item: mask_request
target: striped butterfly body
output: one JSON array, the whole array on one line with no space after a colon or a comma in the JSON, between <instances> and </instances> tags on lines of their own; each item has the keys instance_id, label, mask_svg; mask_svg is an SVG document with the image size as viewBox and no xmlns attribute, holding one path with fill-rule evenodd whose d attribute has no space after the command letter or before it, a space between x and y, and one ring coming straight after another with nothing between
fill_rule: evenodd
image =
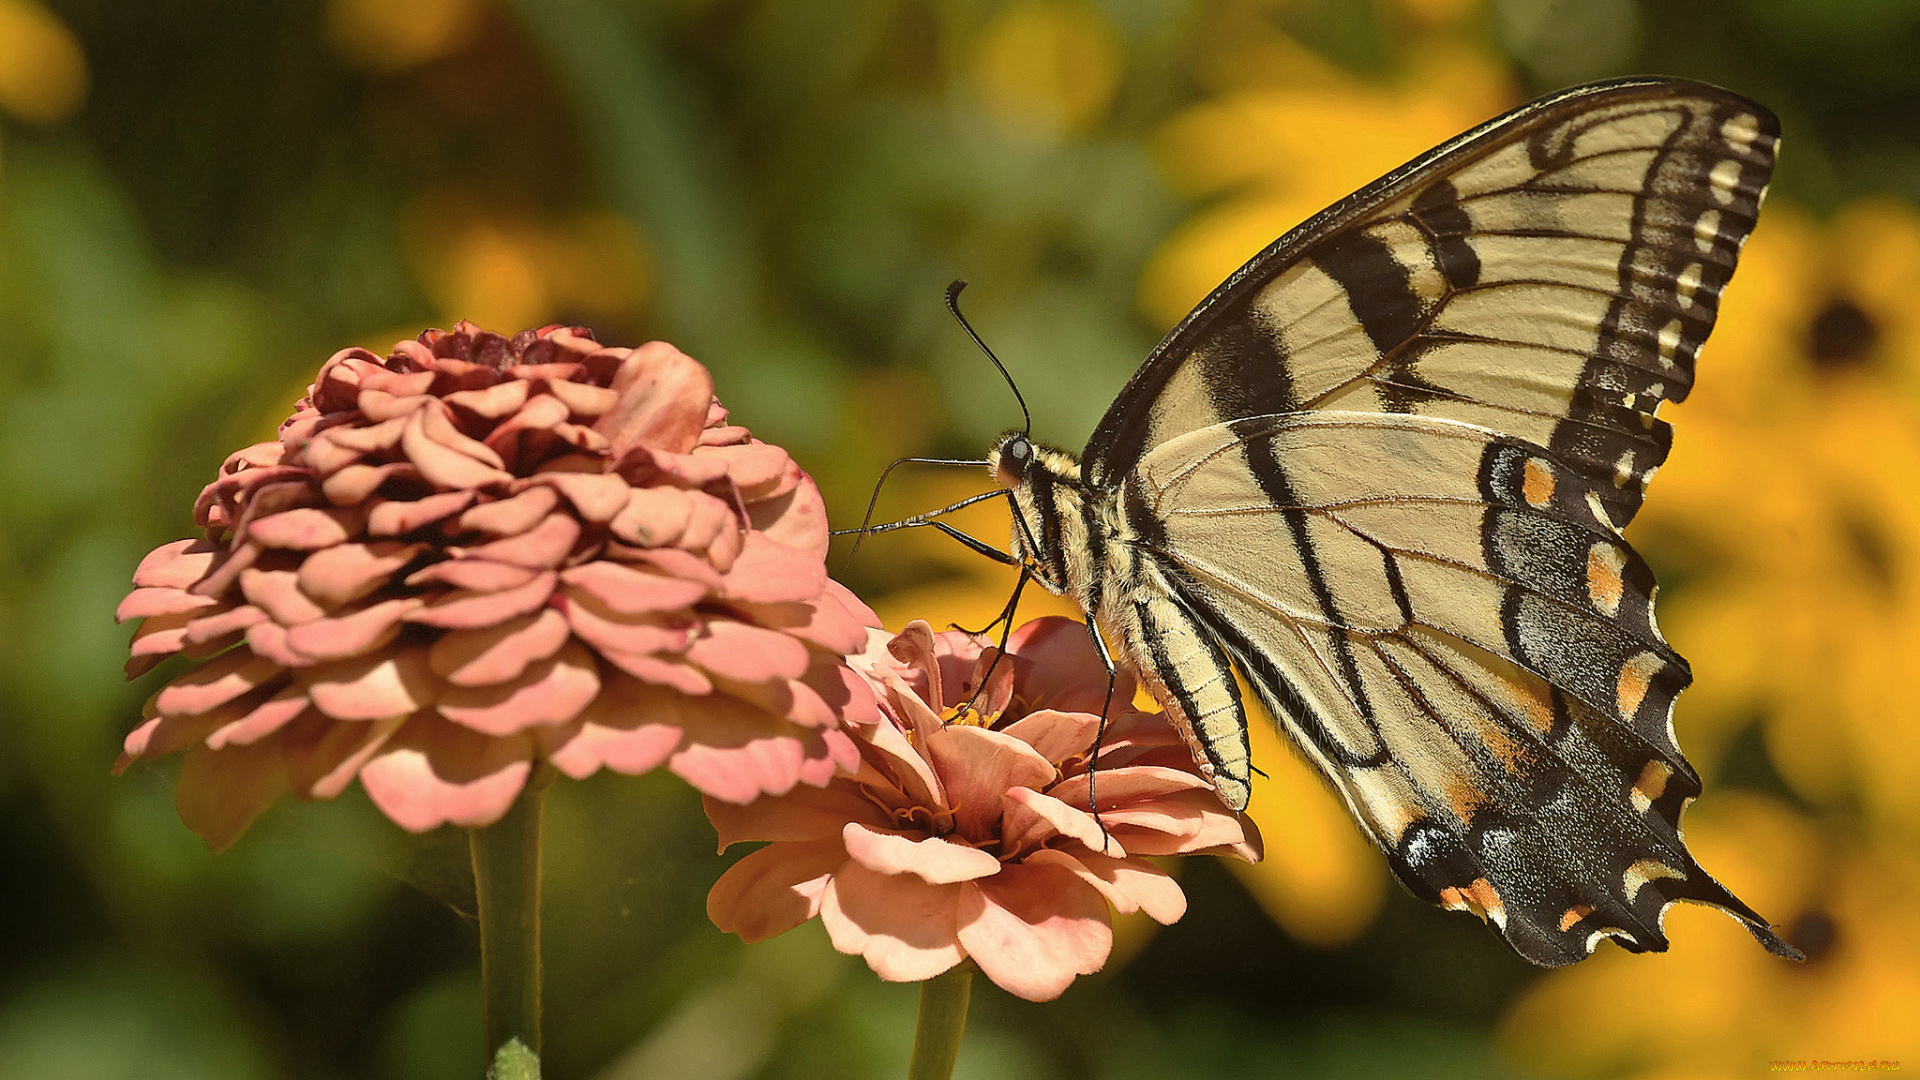
<instances>
[{"instance_id":1,"label":"striped butterfly body","mask_svg":"<svg viewBox=\"0 0 1920 1080\"><path fill-rule=\"evenodd\" d=\"M1183 320L1138 369L1078 458L1012 433L995 442L987 462L1015 505L1014 554L1040 583L1079 601L1102 643L1160 702L1229 806L1244 808L1249 794L1248 718L1235 670L1387 855L1398 878L1425 900L1483 917L1525 958L1548 966L1577 961L1610 935L1631 951L1664 950L1663 910L1678 899L1720 906L1778 955L1798 953L1696 863L1681 839L1679 817L1701 783L1675 743L1670 711L1691 672L1654 625L1652 572L1621 536L1671 443L1657 406L1682 399L1770 177L1779 129L1769 110L1723 90L1691 82L1641 79L1578 87L1518 109L1439 147L1309 220L1257 255Z\"/></svg>"}]
</instances>

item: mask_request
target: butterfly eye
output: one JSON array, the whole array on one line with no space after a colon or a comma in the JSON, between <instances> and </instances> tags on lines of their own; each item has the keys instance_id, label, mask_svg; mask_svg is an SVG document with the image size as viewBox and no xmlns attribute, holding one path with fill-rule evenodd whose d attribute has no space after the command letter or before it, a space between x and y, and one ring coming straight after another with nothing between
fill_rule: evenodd
<instances>
[{"instance_id":1,"label":"butterfly eye","mask_svg":"<svg viewBox=\"0 0 1920 1080\"><path fill-rule=\"evenodd\" d=\"M1000 449L997 466L1000 476L1009 486L1021 480L1033 457L1033 445L1024 437L1017 434L1008 438Z\"/></svg>"}]
</instances>

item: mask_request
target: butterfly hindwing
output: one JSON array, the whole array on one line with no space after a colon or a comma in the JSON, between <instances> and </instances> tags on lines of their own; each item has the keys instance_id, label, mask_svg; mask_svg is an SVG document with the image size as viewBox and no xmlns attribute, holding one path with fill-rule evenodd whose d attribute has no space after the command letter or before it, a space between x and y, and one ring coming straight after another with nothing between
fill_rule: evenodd
<instances>
[{"instance_id":1,"label":"butterfly hindwing","mask_svg":"<svg viewBox=\"0 0 1920 1080\"><path fill-rule=\"evenodd\" d=\"M1683 399L1692 382L1694 355L1712 327L1718 299L1756 217L1771 172L1778 128L1770 112L1746 100L1700 83L1635 80L1583 88L1527 106L1446 144L1319 215L1260 253L1203 303L1155 350L1102 421L1082 458L1086 477L1096 485L1114 482L1155 445L1177 434L1238 417L1311 410L1408 413L1462 420L1548 447L1592 482L1614 525L1624 525L1638 510L1645 482L1668 454L1669 430L1653 413L1660 401Z\"/></svg>"},{"instance_id":2,"label":"butterfly hindwing","mask_svg":"<svg viewBox=\"0 0 1920 1080\"><path fill-rule=\"evenodd\" d=\"M1578 960L1605 934L1634 949L1665 948L1658 914L1676 898L1714 903L1744 919L1768 947L1789 951L1759 918L1699 868L1679 838L1678 814L1700 785L1671 737L1670 707L1690 678L1684 661L1660 639L1651 618L1652 576L1590 498L1594 487L1550 450L1478 427L1438 418L1371 413L1309 413L1244 419L1171 438L1146 455L1122 487L1122 500L1142 563L1165 583L1176 604L1222 646L1293 740L1325 774L1413 891L1434 902L1482 913L1526 957L1548 965Z\"/></svg>"}]
</instances>

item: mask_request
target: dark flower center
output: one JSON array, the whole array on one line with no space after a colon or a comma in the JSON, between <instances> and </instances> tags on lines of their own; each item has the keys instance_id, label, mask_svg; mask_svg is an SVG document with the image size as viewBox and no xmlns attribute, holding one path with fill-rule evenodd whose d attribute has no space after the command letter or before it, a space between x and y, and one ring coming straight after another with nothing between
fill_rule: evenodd
<instances>
[{"instance_id":1,"label":"dark flower center","mask_svg":"<svg viewBox=\"0 0 1920 1080\"><path fill-rule=\"evenodd\" d=\"M1833 950L1838 936L1838 927L1832 918L1823 912L1817 910L1804 913L1794 920L1786 935L1788 941L1805 954L1809 963L1817 962Z\"/></svg>"},{"instance_id":2,"label":"dark flower center","mask_svg":"<svg viewBox=\"0 0 1920 1080\"><path fill-rule=\"evenodd\" d=\"M1877 341L1880 330L1870 315L1848 299L1836 297L1814 317L1810 329L1809 349L1815 367L1831 369L1860 363L1868 357Z\"/></svg>"}]
</instances>

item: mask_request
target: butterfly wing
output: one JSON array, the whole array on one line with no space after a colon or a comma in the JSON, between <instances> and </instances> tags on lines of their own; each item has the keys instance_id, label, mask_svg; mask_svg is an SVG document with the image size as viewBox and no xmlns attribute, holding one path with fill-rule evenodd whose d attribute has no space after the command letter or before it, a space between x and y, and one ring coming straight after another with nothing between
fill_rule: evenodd
<instances>
[{"instance_id":1,"label":"butterfly wing","mask_svg":"<svg viewBox=\"0 0 1920 1080\"><path fill-rule=\"evenodd\" d=\"M1669 719L1674 698L1690 679L1685 661L1661 639L1652 619L1653 575L1605 518L1591 480L1545 447L1454 420L1386 413L1312 413L1248 418L1178 436L1149 452L1120 490L1136 550L1173 605L1224 649L1276 719L1329 780L1416 895L1486 917L1523 956L1549 966L1581 959L1605 935L1636 951L1665 948L1660 915L1676 899L1713 903L1743 920L1766 947L1787 956L1794 950L1696 864L1680 838L1679 814L1701 785L1675 743ZM1164 681L1202 683L1216 676L1165 671Z\"/></svg>"},{"instance_id":2,"label":"butterfly wing","mask_svg":"<svg viewBox=\"0 0 1920 1080\"><path fill-rule=\"evenodd\" d=\"M1195 309L1152 353L1099 424L1082 457L1084 476L1095 486L1110 486L1155 445L1186 431L1241 417L1313 410L1405 413L1462 420L1547 447L1591 482L1613 525L1624 526L1638 510L1645 484L1669 451L1670 428L1654 414L1660 402L1685 398L1695 362L1770 179L1778 137L1777 119L1759 104L1702 83L1642 79L1593 84L1527 105L1439 147L1318 215L1262 251Z\"/></svg>"},{"instance_id":3,"label":"butterfly wing","mask_svg":"<svg viewBox=\"0 0 1920 1080\"><path fill-rule=\"evenodd\" d=\"M1483 914L1528 959L1554 965L1584 957L1604 935L1636 950L1665 948L1659 915L1676 898L1715 904L1738 916L1770 950L1794 951L1699 867L1680 840L1679 813L1701 787L1671 735L1670 707L1691 673L1654 627L1652 573L1620 537L1671 442L1657 405L1682 398L1772 171L1778 123L1764 107L1713 87L1671 80L1627 80L1576 89L1517 110L1440 147L1310 220L1255 257L1185 319L1150 356L1099 425L1081 461L1087 487L1115 491L1130 534L1136 596L1123 644L1234 798L1245 797L1244 716L1219 682L1228 659L1342 796L1410 889L1434 902Z\"/></svg>"}]
</instances>

